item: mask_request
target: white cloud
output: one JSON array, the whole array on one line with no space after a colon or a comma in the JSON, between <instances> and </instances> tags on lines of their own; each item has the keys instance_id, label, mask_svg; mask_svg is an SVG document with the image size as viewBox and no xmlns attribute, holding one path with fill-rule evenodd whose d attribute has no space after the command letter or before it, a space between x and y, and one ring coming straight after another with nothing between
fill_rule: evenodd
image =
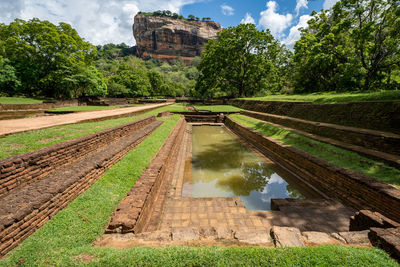
<instances>
[{"instance_id":1,"label":"white cloud","mask_svg":"<svg viewBox=\"0 0 400 267\"><path fill-rule=\"evenodd\" d=\"M269 1L266 5L267 9L261 12L260 15L259 25L264 28L266 29L270 29L272 35L279 39L283 37L283 32L290 26L293 18L292 14L288 14L284 15L277 13L278 4L274 1Z\"/></svg>"},{"instance_id":2,"label":"white cloud","mask_svg":"<svg viewBox=\"0 0 400 267\"><path fill-rule=\"evenodd\" d=\"M135 41L133 37L132 26L134 17L138 11L168 10L179 13L181 9L184 5L191 4L202 0L30 0L26 1L22 0L0 0L0 23L8 23L12 21L16 18L21 18L27 20L35 17L44 20L48 20L56 24L60 22L65 22L71 24L78 32L83 37L94 44L117 43L125 42L129 45L134 45Z\"/></svg>"},{"instance_id":3,"label":"white cloud","mask_svg":"<svg viewBox=\"0 0 400 267\"><path fill-rule=\"evenodd\" d=\"M220 6L221 8L221 12L225 15L230 16L234 15L234 8L232 8L232 7L225 4L224 4Z\"/></svg>"},{"instance_id":4,"label":"white cloud","mask_svg":"<svg viewBox=\"0 0 400 267\"><path fill-rule=\"evenodd\" d=\"M252 23L250 24L255 24L255 20L254 19L251 15L250 13L246 13L244 18L242 19L240 23L243 24L247 24Z\"/></svg>"},{"instance_id":5,"label":"white cloud","mask_svg":"<svg viewBox=\"0 0 400 267\"><path fill-rule=\"evenodd\" d=\"M297 15L298 17L301 8L309 9L308 8L308 0L297 0L296 3L296 4L295 10Z\"/></svg>"},{"instance_id":6,"label":"white cloud","mask_svg":"<svg viewBox=\"0 0 400 267\"><path fill-rule=\"evenodd\" d=\"M339 0L325 0L323 4L323 9L329 9L335 5Z\"/></svg>"},{"instance_id":7,"label":"white cloud","mask_svg":"<svg viewBox=\"0 0 400 267\"><path fill-rule=\"evenodd\" d=\"M296 41L300 39L300 33L299 29L308 27L307 21L311 19L313 17L308 15L304 15L300 17L298 24L292 27L291 27L290 31L288 35L285 39L282 40L282 43L286 45L291 48L292 48Z\"/></svg>"}]
</instances>

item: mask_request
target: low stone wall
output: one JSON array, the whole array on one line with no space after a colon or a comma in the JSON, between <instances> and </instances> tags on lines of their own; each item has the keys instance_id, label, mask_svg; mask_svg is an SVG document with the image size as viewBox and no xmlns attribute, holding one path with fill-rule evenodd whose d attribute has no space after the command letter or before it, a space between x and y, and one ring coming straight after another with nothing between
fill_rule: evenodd
<instances>
[{"instance_id":1,"label":"low stone wall","mask_svg":"<svg viewBox=\"0 0 400 267\"><path fill-rule=\"evenodd\" d=\"M149 221L154 208L154 204L155 200L158 196L160 187L164 179L169 179L172 174L176 160L173 156L177 152L176 147L181 144L186 125L185 121L182 117L172 132L153 160L151 162L147 168L136 182L128 194L114 211L105 232L108 233L125 233L132 232L137 233L141 232Z\"/></svg>"},{"instance_id":2,"label":"low stone wall","mask_svg":"<svg viewBox=\"0 0 400 267\"><path fill-rule=\"evenodd\" d=\"M346 203L358 209L367 209L378 212L391 219L400 222L400 191L389 185L375 180L355 172L334 166L326 162L297 149L265 136L236 122L228 116L225 120L225 124L236 133L251 143L282 166L290 170L309 183L328 195L342 200Z\"/></svg>"},{"instance_id":3,"label":"low stone wall","mask_svg":"<svg viewBox=\"0 0 400 267\"><path fill-rule=\"evenodd\" d=\"M0 198L15 189L28 184L46 175L55 169L69 164L75 161L100 147L126 135L132 131L143 127L157 120L153 115L146 118L130 123L105 130L75 139L19 155L13 156L0 161Z\"/></svg>"},{"instance_id":4,"label":"low stone wall","mask_svg":"<svg viewBox=\"0 0 400 267\"><path fill-rule=\"evenodd\" d=\"M243 100L236 99L227 101L227 104L242 108L248 110L287 116L297 118L308 120L356 127L391 132L400 133L400 102L358 102L338 104L316 104L304 102L265 101L249 100Z\"/></svg>"},{"instance_id":5,"label":"low stone wall","mask_svg":"<svg viewBox=\"0 0 400 267\"><path fill-rule=\"evenodd\" d=\"M59 107L72 106L76 106L80 105L78 99L70 99L72 100L67 100L53 101L35 104L0 104L0 111L5 110L22 110L47 109Z\"/></svg>"},{"instance_id":6,"label":"low stone wall","mask_svg":"<svg viewBox=\"0 0 400 267\"><path fill-rule=\"evenodd\" d=\"M246 111L241 111L241 114L265 121L274 123L321 136L327 137L347 143L356 145L375 150L397 155L400 155L400 135L377 131L337 125L325 123L322 123L294 118L284 116L244 110Z\"/></svg>"}]
</instances>

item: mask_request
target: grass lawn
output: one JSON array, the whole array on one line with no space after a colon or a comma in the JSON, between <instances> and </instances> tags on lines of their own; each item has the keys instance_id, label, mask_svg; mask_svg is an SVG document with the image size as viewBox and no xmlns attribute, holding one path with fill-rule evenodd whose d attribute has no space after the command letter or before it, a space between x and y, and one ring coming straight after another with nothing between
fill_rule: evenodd
<instances>
[{"instance_id":1,"label":"grass lawn","mask_svg":"<svg viewBox=\"0 0 400 267\"><path fill-rule=\"evenodd\" d=\"M214 112L238 112L242 110L241 108L233 107L235 106L225 105L194 105L195 108L199 110L206 110Z\"/></svg>"},{"instance_id":2,"label":"grass lawn","mask_svg":"<svg viewBox=\"0 0 400 267\"><path fill-rule=\"evenodd\" d=\"M90 134L99 131L117 126L134 121L152 115L156 115L160 112L167 110L184 111L184 107L179 105L174 105L170 106L162 107L140 115L132 117L126 117L96 122L90 122L58 126L37 130L19 133L3 137L0 137L0 159L38 149L44 147Z\"/></svg>"},{"instance_id":3,"label":"grass lawn","mask_svg":"<svg viewBox=\"0 0 400 267\"><path fill-rule=\"evenodd\" d=\"M330 163L336 166L349 169L366 175L375 179L381 181L391 184L400 189L400 170L387 165L384 163L372 160L356 153L321 142L312 139L275 126L243 115L234 114L230 116L236 121L267 136L275 139L309 153Z\"/></svg>"},{"instance_id":4,"label":"grass lawn","mask_svg":"<svg viewBox=\"0 0 400 267\"><path fill-rule=\"evenodd\" d=\"M179 119L178 115L163 119L165 123L161 126L113 167L88 190L70 203L67 208L61 211L35 233L27 239L6 258L0 262L0 266L15 266L19 263L25 266L70 266L74 265L103 266L227 266L237 265L246 266L256 265L289 266L313 266L317 265L330 266L397 266L396 262L389 258L385 252L374 248L368 248L333 246L269 249L254 247L177 247L157 248L139 247L122 250L118 249L93 247L92 243L102 234L112 212L132 186L166 139ZM79 259L80 254L93 257L90 262L83 262Z\"/></svg>"},{"instance_id":5,"label":"grass lawn","mask_svg":"<svg viewBox=\"0 0 400 267\"><path fill-rule=\"evenodd\" d=\"M33 99L34 98L18 97L0 97L0 104L34 104L43 103L43 100Z\"/></svg>"},{"instance_id":6,"label":"grass lawn","mask_svg":"<svg viewBox=\"0 0 400 267\"><path fill-rule=\"evenodd\" d=\"M127 107L127 106L131 107L138 106L143 106L140 104L132 104L128 105L124 105L106 106L84 106L86 105L81 106L77 106L61 107L51 109L51 110L56 111L90 111L105 110L119 108Z\"/></svg>"},{"instance_id":7,"label":"grass lawn","mask_svg":"<svg viewBox=\"0 0 400 267\"><path fill-rule=\"evenodd\" d=\"M400 101L400 90L392 90L390 91L369 92L347 93L318 93L299 95L270 95L262 97L242 98L241 99L253 100L274 101L298 101L302 102L325 103L329 104L334 103L361 102L368 101Z\"/></svg>"}]
</instances>

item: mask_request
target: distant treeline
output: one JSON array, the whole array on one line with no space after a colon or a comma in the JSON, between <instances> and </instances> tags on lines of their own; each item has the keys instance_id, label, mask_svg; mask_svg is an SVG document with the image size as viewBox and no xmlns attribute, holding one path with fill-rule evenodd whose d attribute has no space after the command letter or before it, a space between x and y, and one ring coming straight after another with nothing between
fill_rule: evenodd
<instances>
[{"instance_id":1,"label":"distant treeline","mask_svg":"<svg viewBox=\"0 0 400 267\"><path fill-rule=\"evenodd\" d=\"M97 47L82 39L70 25L65 23L54 24L36 19L26 21L18 19L8 25L0 24L0 95L9 96L20 95L59 98L74 98L84 96L175 96L222 97L264 96L269 94L292 93L335 92L387 90L400 89L400 8L398 0L341 0L330 9L312 13L307 27L300 30L301 34L300 38L294 45L294 50L288 49L272 36L269 30L261 31L252 24L241 24L235 27L226 28L219 32L217 40L210 40L200 58L195 58L189 65L185 65L179 58L169 63L153 60L145 61L136 57L135 49L123 44L109 44ZM176 17L178 14L167 11L157 11L149 14L160 16Z\"/></svg>"},{"instance_id":2,"label":"distant treeline","mask_svg":"<svg viewBox=\"0 0 400 267\"><path fill-rule=\"evenodd\" d=\"M171 11L167 10L162 10L164 11L158 10L154 12L138 12L138 14L141 14L149 16L169 17L176 19L190 20L193 21L199 21L200 19L200 18L196 16L191 14L186 18L184 16L180 15L177 13L172 13ZM204 21L211 21L211 18L209 17L204 17L200 20Z\"/></svg>"}]
</instances>

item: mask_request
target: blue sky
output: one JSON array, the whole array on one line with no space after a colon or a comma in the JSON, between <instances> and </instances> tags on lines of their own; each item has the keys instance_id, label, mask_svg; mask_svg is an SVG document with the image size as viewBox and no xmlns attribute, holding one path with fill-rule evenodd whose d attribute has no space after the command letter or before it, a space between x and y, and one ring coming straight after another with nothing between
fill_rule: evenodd
<instances>
[{"instance_id":1,"label":"blue sky","mask_svg":"<svg viewBox=\"0 0 400 267\"><path fill-rule=\"evenodd\" d=\"M240 23L249 22L253 23L260 29L270 29L272 34L283 43L291 47L299 37L298 27L307 27L307 21L312 10L318 11L322 8L329 8L338 0L277 0L273 1L253 0L230 0L226 1L220 0L0 0L0 23L8 23L17 18L28 20L34 17L44 20L48 20L56 24L63 22L71 24L81 36L94 44L117 43L124 42L129 45L134 45L135 41L132 34L133 19L137 12L142 11L169 10L185 16L192 14L199 17L210 17L224 27L235 26Z\"/></svg>"}]
</instances>

